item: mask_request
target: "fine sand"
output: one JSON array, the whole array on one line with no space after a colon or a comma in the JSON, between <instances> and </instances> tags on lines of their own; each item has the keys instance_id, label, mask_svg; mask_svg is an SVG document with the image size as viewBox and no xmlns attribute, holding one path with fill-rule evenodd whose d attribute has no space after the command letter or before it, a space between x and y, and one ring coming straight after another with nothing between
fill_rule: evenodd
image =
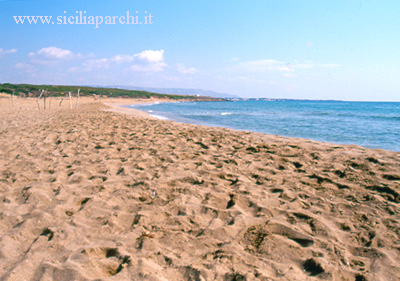
<instances>
[{"instance_id":1,"label":"fine sand","mask_svg":"<svg viewBox=\"0 0 400 281\"><path fill-rule=\"evenodd\" d=\"M78 109L70 109L68 101L52 100L51 108L39 111L35 99L15 99L13 108L10 98L0 98L0 280L357 280L400 280L400 153L297 139L149 119L144 113L123 109L122 115L115 106L122 100L102 100L112 107L82 97Z\"/></svg>"}]
</instances>

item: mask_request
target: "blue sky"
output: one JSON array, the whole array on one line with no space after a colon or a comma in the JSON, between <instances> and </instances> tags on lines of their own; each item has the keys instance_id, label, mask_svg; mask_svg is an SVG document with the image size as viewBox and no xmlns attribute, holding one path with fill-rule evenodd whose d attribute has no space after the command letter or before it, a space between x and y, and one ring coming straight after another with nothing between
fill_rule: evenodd
<instances>
[{"instance_id":1,"label":"blue sky","mask_svg":"<svg viewBox=\"0 0 400 281\"><path fill-rule=\"evenodd\" d=\"M265 97L388 101L400 101L400 0L333 1L283 0L241 1L237 0L203 1L150 0L78 1L0 0L0 83L66 84L73 85L123 85L149 87L199 88L238 95L244 97ZM77 12L84 11L88 22L90 17L103 17L103 23L96 28L95 24L64 24L64 17L77 16ZM14 16L52 16L52 23L16 24ZM119 17L126 16L127 12L138 16L138 20L143 22L151 13L152 24L120 24ZM106 16L116 16L115 24L105 24Z\"/></svg>"}]
</instances>

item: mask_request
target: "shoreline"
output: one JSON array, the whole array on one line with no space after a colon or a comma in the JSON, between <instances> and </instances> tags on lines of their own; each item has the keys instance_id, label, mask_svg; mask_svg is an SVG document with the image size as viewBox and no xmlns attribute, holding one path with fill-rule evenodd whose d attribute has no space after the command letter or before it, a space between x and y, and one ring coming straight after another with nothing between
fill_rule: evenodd
<instances>
[{"instance_id":1,"label":"shoreline","mask_svg":"<svg viewBox=\"0 0 400 281\"><path fill-rule=\"evenodd\" d=\"M126 106L123 105L129 105L127 104L121 104L119 103L115 104L106 102L102 103L110 108L108 108L103 110L108 111L124 114L131 115L137 118L142 118L155 119L157 118L153 117L149 114L143 111L138 110L126 107Z\"/></svg>"},{"instance_id":2,"label":"shoreline","mask_svg":"<svg viewBox=\"0 0 400 281\"><path fill-rule=\"evenodd\" d=\"M382 148L373 148L365 147L361 145L353 143L344 143L325 141L315 140L310 138L302 137L294 137L290 136L278 135L254 131L250 131L245 129L236 129L219 125L197 124L194 122L198 120L193 120L193 122L188 122L171 119L163 116L160 118L149 113L144 110L136 109L125 107L126 105L146 103L146 104L162 102L166 103L169 102L175 102L177 101L153 100L155 101L151 102L146 101L129 103L129 102L119 104L117 100L115 104L108 105L110 104L105 103L105 105L112 106L112 111L121 113L122 114L127 114L135 116L139 118L146 118L169 121L184 124L188 124L196 126L201 126L205 127L226 129L234 131L241 132L271 136L280 138L311 142L322 143L333 146L343 146L358 147L362 149L377 150L381 150L396 153L400 156L400 151L389 150Z\"/></svg>"},{"instance_id":3,"label":"shoreline","mask_svg":"<svg viewBox=\"0 0 400 281\"><path fill-rule=\"evenodd\" d=\"M314 141L153 119L117 111L104 111L108 106L83 99L78 109L70 109L68 103L45 110L38 110L36 100L25 101L12 108L9 101L0 100L0 226L0 280L40 280L63 279L74 280L133 280L137 279L164 280L231 280L240 278L246 280L307 280L314 277L325 280L349 279L386 280L400 275L398 238L400 226L400 154L392 151L366 149L352 145L335 145Z\"/></svg>"},{"instance_id":4,"label":"shoreline","mask_svg":"<svg viewBox=\"0 0 400 281\"><path fill-rule=\"evenodd\" d=\"M169 120L168 118L161 116L153 115L143 110L127 107L128 105L145 104L164 103L168 103L183 102L180 100L164 100L153 99L149 101L150 100L145 100L125 99L127 100L121 103L119 100L114 100L110 102L103 102L103 104L110 107L110 111L116 112L124 114L132 115L139 118L147 118L161 120ZM171 120L169 121L173 121L175 120Z\"/></svg>"}]
</instances>

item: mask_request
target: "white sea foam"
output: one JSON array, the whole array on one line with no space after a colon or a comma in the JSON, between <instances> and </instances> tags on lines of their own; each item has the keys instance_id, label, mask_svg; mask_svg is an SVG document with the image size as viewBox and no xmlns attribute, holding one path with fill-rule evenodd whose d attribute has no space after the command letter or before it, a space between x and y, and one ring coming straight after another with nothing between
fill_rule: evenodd
<instances>
[{"instance_id":1,"label":"white sea foam","mask_svg":"<svg viewBox=\"0 0 400 281\"><path fill-rule=\"evenodd\" d=\"M163 120L168 120L168 118L163 116L152 114L150 115L158 119Z\"/></svg>"},{"instance_id":2,"label":"white sea foam","mask_svg":"<svg viewBox=\"0 0 400 281\"><path fill-rule=\"evenodd\" d=\"M232 113L228 112L222 112L221 115L232 115Z\"/></svg>"}]
</instances>

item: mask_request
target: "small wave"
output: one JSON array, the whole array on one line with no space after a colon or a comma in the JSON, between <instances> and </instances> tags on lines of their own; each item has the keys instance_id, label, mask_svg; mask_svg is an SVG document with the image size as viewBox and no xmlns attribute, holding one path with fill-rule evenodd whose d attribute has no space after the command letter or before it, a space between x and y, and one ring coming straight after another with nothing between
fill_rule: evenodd
<instances>
[{"instance_id":1,"label":"small wave","mask_svg":"<svg viewBox=\"0 0 400 281\"><path fill-rule=\"evenodd\" d=\"M152 110L148 110L149 113L152 113L154 111Z\"/></svg>"},{"instance_id":2,"label":"small wave","mask_svg":"<svg viewBox=\"0 0 400 281\"><path fill-rule=\"evenodd\" d=\"M160 120L168 120L168 118L163 116L152 114L151 115L151 116L156 118Z\"/></svg>"},{"instance_id":3,"label":"small wave","mask_svg":"<svg viewBox=\"0 0 400 281\"><path fill-rule=\"evenodd\" d=\"M129 107L136 108L139 107L144 107L158 105L163 103L165 102L150 102L148 103L140 103L129 105L126 106Z\"/></svg>"},{"instance_id":4,"label":"small wave","mask_svg":"<svg viewBox=\"0 0 400 281\"><path fill-rule=\"evenodd\" d=\"M219 115L231 115L234 113L227 112L223 112Z\"/></svg>"},{"instance_id":5,"label":"small wave","mask_svg":"<svg viewBox=\"0 0 400 281\"><path fill-rule=\"evenodd\" d=\"M400 122L400 116L388 116L376 115L374 116L370 116L370 118L377 119L395 120L399 120Z\"/></svg>"},{"instance_id":6,"label":"small wave","mask_svg":"<svg viewBox=\"0 0 400 281\"><path fill-rule=\"evenodd\" d=\"M302 115L309 116L325 116L332 115L331 113L325 112L306 112Z\"/></svg>"}]
</instances>

